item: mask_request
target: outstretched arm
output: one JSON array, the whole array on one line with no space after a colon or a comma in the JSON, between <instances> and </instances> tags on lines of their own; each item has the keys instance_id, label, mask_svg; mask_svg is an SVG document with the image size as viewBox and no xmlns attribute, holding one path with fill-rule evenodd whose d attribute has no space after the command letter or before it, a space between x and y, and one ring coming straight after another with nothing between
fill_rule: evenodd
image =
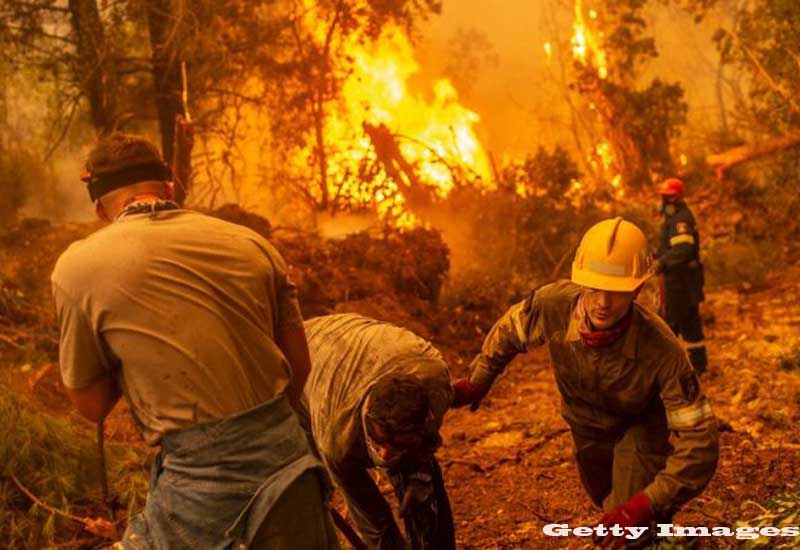
<instances>
[{"instance_id":1,"label":"outstretched arm","mask_svg":"<svg viewBox=\"0 0 800 550\"><path fill-rule=\"evenodd\" d=\"M507 365L517 354L526 352L529 348L544 345L545 337L540 313L541 305L535 290L527 299L511 306L492 328L484 341L481 351L471 363L469 379L457 381L454 387L456 395L454 405L458 406L479 401L487 394L496 379L505 369Z\"/></svg>"},{"instance_id":2,"label":"outstretched arm","mask_svg":"<svg viewBox=\"0 0 800 550\"><path fill-rule=\"evenodd\" d=\"M644 491L656 510L674 509L701 493L715 473L719 454L719 440L716 419L708 402L701 389L696 375L684 353L680 353L675 359L666 361L659 375L659 384L669 426L673 451L667 460L665 467Z\"/></svg>"}]
</instances>

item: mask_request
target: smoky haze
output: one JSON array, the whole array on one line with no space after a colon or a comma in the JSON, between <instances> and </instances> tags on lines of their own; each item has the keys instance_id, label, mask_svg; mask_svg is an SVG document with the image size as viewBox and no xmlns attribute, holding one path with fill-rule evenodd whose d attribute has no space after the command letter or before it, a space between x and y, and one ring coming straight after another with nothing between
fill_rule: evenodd
<instances>
[{"instance_id":1,"label":"smoky haze","mask_svg":"<svg viewBox=\"0 0 800 550\"><path fill-rule=\"evenodd\" d=\"M573 8L571 0L450 0L444 2L442 15L432 19L424 26L418 52L425 76L448 75L454 80L464 103L480 114L486 147L498 157L524 155L537 147L559 144L570 147L572 143L568 128L569 114L565 93L570 68L558 63L559 48L569 50L572 31ZM717 125L720 119L717 89L719 57L712 39L715 30L729 22L723 6L698 24L686 12L675 6L652 2L646 13L649 33L654 36L660 56L649 64L643 82L657 76L663 80L681 82L690 108L688 139L695 133ZM554 52L550 58L544 53L547 42Z\"/></svg>"},{"instance_id":2,"label":"smoky haze","mask_svg":"<svg viewBox=\"0 0 800 550\"><path fill-rule=\"evenodd\" d=\"M419 89L430 89L431 80L447 75L454 82L462 102L480 115L479 135L485 146L499 163L533 152L540 146L564 145L576 156L570 131L567 87L570 81L570 67L557 61L568 56L573 18L572 0L445 0L442 14L427 21L419 30L416 57L420 65ZM728 23L723 7L699 24L693 22L691 16L674 6L652 1L648 13L648 29L655 37L660 56L650 64L644 79L655 77L682 83L690 106L689 124L682 138L684 144L700 141L706 133L719 125L720 116L718 56L712 38L714 30ZM28 200L21 215L48 217L54 220L87 220L93 217L92 207L78 178L91 138L87 123L77 121L54 155L48 173L51 182L45 190L40 182L29 183ZM35 136L38 144L34 149L45 151L53 139L44 137L42 129L48 90L32 92L32 83L18 79L12 83L17 91L5 92L11 113L22 113L14 123L18 136ZM248 201L263 213L272 215L267 198ZM545 55L545 43L551 45L553 56ZM250 194L264 195L258 188Z\"/></svg>"}]
</instances>

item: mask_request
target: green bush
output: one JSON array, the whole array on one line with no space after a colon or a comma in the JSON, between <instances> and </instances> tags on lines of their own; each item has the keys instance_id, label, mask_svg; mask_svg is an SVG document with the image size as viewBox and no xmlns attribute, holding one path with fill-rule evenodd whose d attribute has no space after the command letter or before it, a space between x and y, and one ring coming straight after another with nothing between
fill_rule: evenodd
<instances>
[{"instance_id":1,"label":"green bush","mask_svg":"<svg viewBox=\"0 0 800 550\"><path fill-rule=\"evenodd\" d=\"M753 502L746 502L742 505L742 509L755 509L758 515L736 522L734 527L752 527L756 528L769 527L775 527L780 528L798 525L798 518L800 518L800 492L796 486L790 484L785 491L773 497L763 505ZM752 550L758 548L783 549L793 549L800 548L800 535L792 537L760 537L756 539L743 541L740 546L741 550Z\"/></svg>"},{"instance_id":2,"label":"green bush","mask_svg":"<svg viewBox=\"0 0 800 550\"><path fill-rule=\"evenodd\" d=\"M82 526L35 506L12 482L10 476L14 477L35 495L48 505L79 517L106 517L101 502L99 455L94 431L64 418L55 418L43 412L34 410L13 393L7 386L0 386L0 460L3 469L0 479L0 548L36 549L71 540L80 533ZM111 491L129 511L137 511L142 507L147 489L146 453L116 445L106 445Z\"/></svg>"}]
</instances>

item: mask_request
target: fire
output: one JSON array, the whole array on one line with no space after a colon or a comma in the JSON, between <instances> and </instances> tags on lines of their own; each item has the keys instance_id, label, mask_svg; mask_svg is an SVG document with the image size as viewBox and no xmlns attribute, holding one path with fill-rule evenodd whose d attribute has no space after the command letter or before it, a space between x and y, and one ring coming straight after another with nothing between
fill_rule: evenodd
<instances>
[{"instance_id":1,"label":"fire","mask_svg":"<svg viewBox=\"0 0 800 550\"><path fill-rule=\"evenodd\" d=\"M597 78L604 80L608 77L608 60L603 44L603 33L593 31L584 18L584 9L583 0L575 0L572 43L573 59L579 64L581 69L588 67L595 69ZM587 156L587 161L599 179L610 184L612 190L617 197L625 196L622 188L623 178L621 174L617 172L617 163L612 145L607 141L600 141L591 148ZM600 17L597 11L590 8L587 13L590 20L597 21ZM592 101L589 105L590 110L597 111L596 104Z\"/></svg>"},{"instance_id":2,"label":"fire","mask_svg":"<svg viewBox=\"0 0 800 550\"><path fill-rule=\"evenodd\" d=\"M446 79L437 80L426 94L413 91L408 82L420 70L409 38L399 26L387 25L375 41L361 36L351 36L338 46L341 51L331 62L348 64L333 70L346 75L339 97L326 105L323 131L327 166L326 184L328 196L337 198L336 208L369 209L401 226L414 225L415 219L408 209L413 194L421 191L435 197L445 198L459 182L470 181L487 189L493 186L489 158L475 132L480 116L461 104L455 87ZM315 151L307 147L295 160L297 166L306 168L313 165ZM323 192L321 186L312 187L312 193L318 199ZM306 14L306 24L315 25L311 9ZM324 32L316 38L325 39Z\"/></svg>"},{"instance_id":3,"label":"fire","mask_svg":"<svg viewBox=\"0 0 800 550\"><path fill-rule=\"evenodd\" d=\"M575 12L573 25L572 48L574 59L584 65L592 65L596 68L598 75L601 79L607 78L608 74L607 56L598 37L585 23L584 15L583 0L575 0L574 8ZM597 19L598 15L594 9L589 10L589 17L593 20Z\"/></svg>"}]
</instances>

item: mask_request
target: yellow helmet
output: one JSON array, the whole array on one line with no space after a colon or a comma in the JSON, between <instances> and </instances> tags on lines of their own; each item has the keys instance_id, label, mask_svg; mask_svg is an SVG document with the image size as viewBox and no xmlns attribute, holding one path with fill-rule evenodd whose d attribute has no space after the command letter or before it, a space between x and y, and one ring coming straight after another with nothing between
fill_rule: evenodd
<instances>
[{"instance_id":1,"label":"yellow helmet","mask_svg":"<svg viewBox=\"0 0 800 550\"><path fill-rule=\"evenodd\" d=\"M572 282L581 286L602 290L628 292L634 291L648 279L651 274L650 269L651 264L647 252L647 244L645 235L637 226L620 217L599 222L586 232L578 248L572 267Z\"/></svg>"}]
</instances>

